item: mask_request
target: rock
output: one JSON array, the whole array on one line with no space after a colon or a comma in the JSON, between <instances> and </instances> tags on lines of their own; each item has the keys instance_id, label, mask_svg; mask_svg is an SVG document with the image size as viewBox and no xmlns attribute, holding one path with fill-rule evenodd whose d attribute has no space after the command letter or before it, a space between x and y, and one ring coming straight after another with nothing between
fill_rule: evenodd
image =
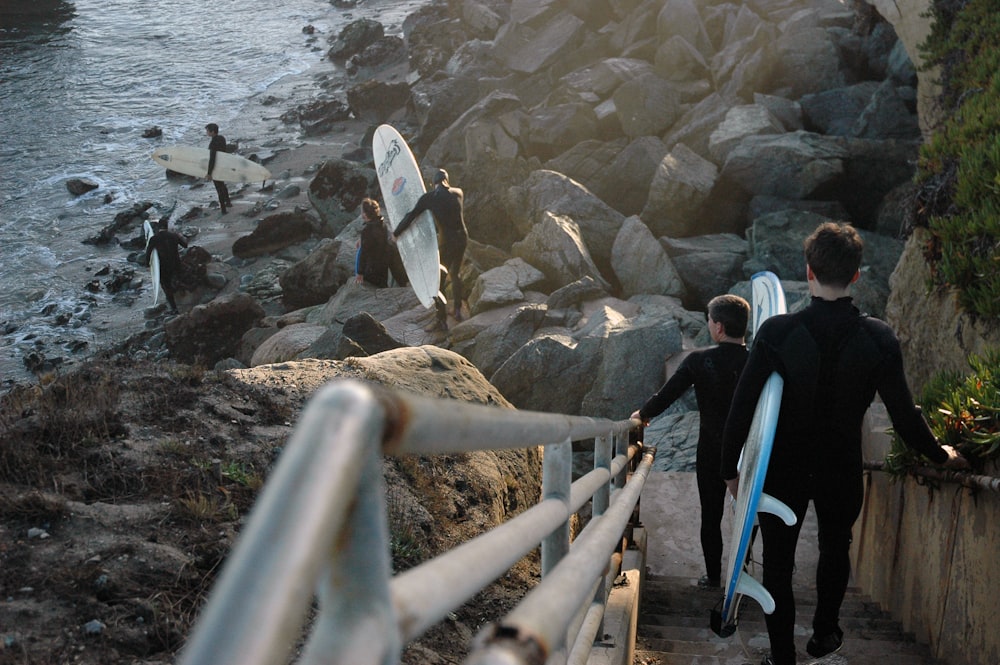
<instances>
[{"instance_id":1,"label":"rock","mask_svg":"<svg viewBox=\"0 0 1000 665\"><path fill-rule=\"evenodd\" d=\"M99 188L99 184L91 179L85 178L71 178L66 183L67 190L74 196L79 196Z\"/></svg>"},{"instance_id":2,"label":"rock","mask_svg":"<svg viewBox=\"0 0 1000 665\"><path fill-rule=\"evenodd\" d=\"M293 309L326 303L332 295L352 277L352 271L337 260L343 247L341 241L326 238L305 258L294 264L281 274L280 281L283 302L287 308Z\"/></svg>"},{"instance_id":3,"label":"rock","mask_svg":"<svg viewBox=\"0 0 1000 665\"><path fill-rule=\"evenodd\" d=\"M660 10L656 20L657 36L664 42L674 36L680 36L689 42L700 54L706 58L710 57L715 50L696 5L692 0L666 0Z\"/></svg>"},{"instance_id":4,"label":"rock","mask_svg":"<svg viewBox=\"0 0 1000 665\"><path fill-rule=\"evenodd\" d=\"M419 135L409 142L414 149L426 149L431 143L436 138L479 100L479 89L478 80L463 74L457 76L438 79L422 79L410 87L410 95L420 126ZM517 100L511 107L519 107L521 101ZM470 124L479 118L465 123Z\"/></svg>"},{"instance_id":5,"label":"rock","mask_svg":"<svg viewBox=\"0 0 1000 665\"><path fill-rule=\"evenodd\" d=\"M520 258L513 258L500 267L488 271L480 275L468 297L470 312L474 315L486 310L505 305L524 301L524 291L541 284L544 278L544 274Z\"/></svg>"},{"instance_id":6,"label":"rock","mask_svg":"<svg viewBox=\"0 0 1000 665\"><path fill-rule=\"evenodd\" d=\"M547 310L546 306L539 304L520 305L504 318L478 333L474 338L474 344L464 355L487 376L492 376L503 363L522 346L528 342L544 321Z\"/></svg>"},{"instance_id":7,"label":"rock","mask_svg":"<svg viewBox=\"0 0 1000 665\"><path fill-rule=\"evenodd\" d=\"M662 238L661 242L683 282L686 296L685 300L701 312L713 297L729 292L731 285L745 278L743 267L748 257L748 242L736 234L712 234L680 239Z\"/></svg>"},{"instance_id":8,"label":"rock","mask_svg":"<svg viewBox=\"0 0 1000 665\"><path fill-rule=\"evenodd\" d=\"M263 218L250 235L238 238L233 244L232 251L234 256L240 258L247 258L271 254L281 249L310 238L314 231L314 223L308 215L296 212L282 212Z\"/></svg>"},{"instance_id":9,"label":"rock","mask_svg":"<svg viewBox=\"0 0 1000 665\"><path fill-rule=\"evenodd\" d=\"M166 342L173 358L180 362L210 366L227 357L235 356L242 336L264 316L264 309L250 296L239 292L222 296L204 305L197 305L188 312L168 321L165 325Z\"/></svg>"},{"instance_id":10,"label":"rock","mask_svg":"<svg viewBox=\"0 0 1000 665\"><path fill-rule=\"evenodd\" d=\"M264 341L254 352L250 362L251 367L282 362L297 358L302 351L308 348L312 344L326 331L326 327L305 323L299 323L284 327Z\"/></svg>"},{"instance_id":11,"label":"rock","mask_svg":"<svg viewBox=\"0 0 1000 665\"><path fill-rule=\"evenodd\" d=\"M309 200L329 230L329 235L336 235L353 219L362 199L366 197L379 197L379 192L375 170L368 166L363 166L345 159L333 159L323 163L309 184Z\"/></svg>"},{"instance_id":12,"label":"rock","mask_svg":"<svg viewBox=\"0 0 1000 665\"><path fill-rule=\"evenodd\" d=\"M795 131L803 129L803 111L800 103L780 96L755 93L753 97L754 104L765 107L781 124L786 131Z\"/></svg>"},{"instance_id":13,"label":"rock","mask_svg":"<svg viewBox=\"0 0 1000 665\"><path fill-rule=\"evenodd\" d=\"M559 154L581 141L596 138L598 123L593 108L587 103L568 103L534 109L528 117L528 144L531 151L544 160Z\"/></svg>"},{"instance_id":14,"label":"rock","mask_svg":"<svg viewBox=\"0 0 1000 665\"><path fill-rule=\"evenodd\" d=\"M494 91L464 112L449 126L437 136L429 146L421 162L427 167L444 165L456 161L461 161L466 158L465 143L465 134L472 123L486 119L497 117L523 107L521 101L516 95L502 91Z\"/></svg>"},{"instance_id":15,"label":"rock","mask_svg":"<svg viewBox=\"0 0 1000 665\"><path fill-rule=\"evenodd\" d=\"M578 46L583 41L584 21L564 11L555 15L539 27L535 27L514 17L513 11L511 20L498 31L493 47L494 57L508 69L525 74L533 74L540 71L558 58L561 54Z\"/></svg>"},{"instance_id":16,"label":"rock","mask_svg":"<svg viewBox=\"0 0 1000 665\"><path fill-rule=\"evenodd\" d=\"M405 62L407 55L405 43L401 37L394 35L389 35L380 38L367 46L359 53L352 55L345 64L345 71L352 77L382 69Z\"/></svg>"},{"instance_id":17,"label":"rock","mask_svg":"<svg viewBox=\"0 0 1000 665\"><path fill-rule=\"evenodd\" d=\"M861 138L878 139L901 139L920 140L921 135L918 121L916 115L910 111L906 102L899 94L893 82L887 80L878 86L867 105L859 115L850 130L850 135Z\"/></svg>"},{"instance_id":18,"label":"rock","mask_svg":"<svg viewBox=\"0 0 1000 665\"><path fill-rule=\"evenodd\" d=\"M306 136L315 136L330 132L340 123L350 118L351 109L345 100L337 98L314 101L291 110L281 116L282 120L288 123L298 122Z\"/></svg>"},{"instance_id":19,"label":"rock","mask_svg":"<svg viewBox=\"0 0 1000 665\"><path fill-rule=\"evenodd\" d=\"M367 312L362 312L346 320L343 327L343 336L359 346L366 355L373 355L393 349L403 347L408 345L393 338L382 324Z\"/></svg>"},{"instance_id":20,"label":"rock","mask_svg":"<svg viewBox=\"0 0 1000 665\"><path fill-rule=\"evenodd\" d=\"M696 81L709 78L709 65L703 54L696 49L687 39L680 35L673 35L661 43L656 52L654 62L657 74L664 80L673 82L680 81Z\"/></svg>"},{"instance_id":21,"label":"rock","mask_svg":"<svg viewBox=\"0 0 1000 665\"><path fill-rule=\"evenodd\" d=\"M772 91L784 87L790 88L789 97L795 99L807 94L843 87L846 79L840 69L840 62L838 52L825 28L816 27L802 30L780 33L775 42L777 63L776 70L776 80L773 84Z\"/></svg>"},{"instance_id":22,"label":"rock","mask_svg":"<svg viewBox=\"0 0 1000 665\"><path fill-rule=\"evenodd\" d=\"M723 165L731 149L745 137L752 135L775 134L784 133L784 128L765 106L754 104L736 106L729 109L724 120L709 137L709 151L716 165Z\"/></svg>"},{"instance_id":23,"label":"rock","mask_svg":"<svg viewBox=\"0 0 1000 665\"><path fill-rule=\"evenodd\" d=\"M584 277L553 292L546 301L546 306L550 309L564 309L576 306L588 300L595 300L608 296L607 292L601 283L591 277Z\"/></svg>"},{"instance_id":24,"label":"rock","mask_svg":"<svg viewBox=\"0 0 1000 665\"><path fill-rule=\"evenodd\" d=\"M158 126L154 126L144 130L142 134L142 138L158 138L162 136L162 129Z\"/></svg>"},{"instance_id":25,"label":"rock","mask_svg":"<svg viewBox=\"0 0 1000 665\"><path fill-rule=\"evenodd\" d=\"M335 39L331 40L331 46L327 54L330 59L337 61L343 61L356 54L361 53L364 49L384 36L384 26L377 21L370 19L360 19L347 24L337 35Z\"/></svg>"},{"instance_id":26,"label":"rock","mask_svg":"<svg viewBox=\"0 0 1000 665\"><path fill-rule=\"evenodd\" d=\"M412 289L408 287L397 287L379 288L349 283L339 290L325 305L310 310L307 316L307 322L329 327L336 326L339 330L347 320L359 312L366 312L379 321L383 321L403 311L418 307L419 303Z\"/></svg>"},{"instance_id":27,"label":"rock","mask_svg":"<svg viewBox=\"0 0 1000 665\"><path fill-rule=\"evenodd\" d=\"M844 173L845 161L849 155L846 143L836 138L800 131L781 135L762 135L748 136L732 149L722 170L722 177L738 184L747 192L754 195L768 195L791 199L805 199L821 187L832 182Z\"/></svg>"},{"instance_id":28,"label":"rock","mask_svg":"<svg viewBox=\"0 0 1000 665\"><path fill-rule=\"evenodd\" d=\"M684 285L673 264L661 245L638 216L632 216L625 220L613 246L611 262L624 297L642 293L646 293L681 297L684 292Z\"/></svg>"},{"instance_id":29,"label":"rock","mask_svg":"<svg viewBox=\"0 0 1000 665\"><path fill-rule=\"evenodd\" d=\"M674 355L682 350L682 338L677 321L670 320L641 317L624 322L608 331L600 353L600 363L590 391L583 397L580 412L596 417L604 417L614 420L626 418L636 408L657 391L663 381L663 366L656 360ZM635 362L635 358L647 358L650 362Z\"/></svg>"},{"instance_id":30,"label":"rock","mask_svg":"<svg viewBox=\"0 0 1000 665\"><path fill-rule=\"evenodd\" d=\"M615 91L613 98L618 119L626 136L633 138L641 136L661 134L670 128L682 115L679 96L675 87L669 82L654 73L649 73L624 83Z\"/></svg>"},{"instance_id":31,"label":"rock","mask_svg":"<svg viewBox=\"0 0 1000 665\"><path fill-rule=\"evenodd\" d=\"M372 79L351 87L347 92L347 103L356 118L378 124L385 122L395 111L405 106L410 97L410 87L405 83L389 83Z\"/></svg>"},{"instance_id":32,"label":"rock","mask_svg":"<svg viewBox=\"0 0 1000 665\"><path fill-rule=\"evenodd\" d=\"M676 122L664 138L664 143L668 150L679 144L683 144L693 152L705 159L710 159L710 153L708 147L710 135L724 119L726 114L733 104L717 93L711 93L692 107Z\"/></svg>"},{"instance_id":33,"label":"rock","mask_svg":"<svg viewBox=\"0 0 1000 665\"><path fill-rule=\"evenodd\" d=\"M574 181L561 174L544 170L538 170L531 173L522 183L511 187L509 212L517 232L523 237L527 235L533 225L543 219L546 212L572 219L579 227L585 243L598 267L609 264L612 246L625 217Z\"/></svg>"},{"instance_id":34,"label":"rock","mask_svg":"<svg viewBox=\"0 0 1000 665\"><path fill-rule=\"evenodd\" d=\"M523 240L513 244L512 254L540 270L544 275L544 283L540 284L541 288L550 292L585 277L590 277L606 290L610 288L591 258L590 253L582 237L579 226L570 218L556 215L546 211L539 223L535 225Z\"/></svg>"},{"instance_id":35,"label":"rock","mask_svg":"<svg viewBox=\"0 0 1000 665\"><path fill-rule=\"evenodd\" d=\"M865 81L849 86L827 90L805 95L799 101L802 109L805 128L818 133L837 136L850 136L859 117L867 106L880 84L874 81Z\"/></svg>"},{"instance_id":36,"label":"rock","mask_svg":"<svg viewBox=\"0 0 1000 665\"><path fill-rule=\"evenodd\" d=\"M490 378L490 382L502 393L508 396L517 408L574 415L579 415L581 402L592 386L594 375L599 365L600 340L593 338L578 342L567 333L548 332L538 335L522 346L505 361Z\"/></svg>"},{"instance_id":37,"label":"rock","mask_svg":"<svg viewBox=\"0 0 1000 665\"><path fill-rule=\"evenodd\" d=\"M705 203L715 184L718 173L716 166L700 156L683 144L677 144L661 162L650 186L649 196L640 217L656 237L665 236L680 237L699 234L698 223L698 212Z\"/></svg>"}]
</instances>

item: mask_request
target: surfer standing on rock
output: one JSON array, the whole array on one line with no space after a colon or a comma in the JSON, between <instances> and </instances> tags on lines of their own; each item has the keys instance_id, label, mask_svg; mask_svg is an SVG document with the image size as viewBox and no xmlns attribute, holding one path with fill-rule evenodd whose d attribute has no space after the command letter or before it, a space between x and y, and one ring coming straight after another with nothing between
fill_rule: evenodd
<instances>
[{"instance_id":1,"label":"surfer standing on rock","mask_svg":"<svg viewBox=\"0 0 1000 665\"><path fill-rule=\"evenodd\" d=\"M464 220L464 195L462 189L450 186L447 172L443 169L438 169L432 179L434 187L419 198L413 209L404 216L392 234L397 239L425 209L431 212L437 227L442 268L439 291L443 292L448 275L451 274L453 311L455 319L461 321L462 317L461 310L463 295L463 290L460 273L469 235ZM440 328L447 330L447 306L436 297L437 321Z\"/></svg>"},{"instance_id":2,"label":"surfer standing on rock","mask_svg":"<svg viewBox=\"0 0 1000 665\"><path fill-rule=\"evenodd\" d=\"M212 180L218 195L222 215L227 214L227 207L232 205L228 188L223 181L213 180L212 176L216 160L216 156L219 151L226 152L227 148L225 137L219 134L219 126L214 123L210 123L205 126L206 134L211 138L208 148L210 152L209 162L206 174L206 180Z\"/></svg>"},{"instance_id":3,"label":"surfer standing on rock","mask_svg":"<svg viewBox=\"0 0 1000 665\"><path fill-rule=\"evenodd\" d=\"M751 308L746 300L738 296L728 294L715 297L708 304L708 328L712 340L717 346L693 351L687 355L668 381L630 417L648 424L649 420L659 415L694 386L700 419L696 458L696 475L701 511L700 539L707 573L697 583L701 589L715 589L720 587L723 547L721 524L724 511L726 486L719 474L723 428L737 383L748 355L744 340Z\"/></svg>"},{"instance_id":4,"label":"surfer standing on rock","mask_svg":"<svg viewBox=\"0 0 1000 665\"><path fill-rule=\"evenodd\" d=\"M721 472L734 497L738 495L737 461L750 429L757 401L769 376L775 371L785 380L778 421L763 491L789 506L798 518L794 526L786 526L780 517L761 511L758 515L763 547L763 585L775 600L776 610L765 618L772 652L761 665L795 665L797 656L794 642L795 606L792 584L797 539L810 499L817 516L819 556L816 575L817 602L813 620L813 634L805 647L809 655L818 658L839 650L844 640L838 617L851 571L850 549L852 529L863 504L862 420L876 393L881 396L896 431L907 446L951 470L968 468L968 460L949 446L940 446L914 403L905 377L899 341L887 323L863 314L852 304L851 285L859 279L864 241L851 225L828 222L820 225L805 241L806 274L812 300L802 312L772 316L761 325L735 393L724 431Z\"/></svg>"}]
</instances>

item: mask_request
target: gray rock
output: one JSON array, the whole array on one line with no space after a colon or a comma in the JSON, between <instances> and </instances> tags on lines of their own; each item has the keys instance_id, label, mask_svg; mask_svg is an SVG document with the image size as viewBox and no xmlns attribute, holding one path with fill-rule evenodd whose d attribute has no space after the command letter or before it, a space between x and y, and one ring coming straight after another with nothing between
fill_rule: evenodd
<instances>
[{"instance_id":1,"label":"gray rock","mask_svg":"<svg viewBox=\"0 0 1000 665\"><path fill-rule=\"evenodd\" d=\"M591 277L605 289L609 287L591 257L578 225L570 218L544 212L541 221L535 225L523 240L514 244L512 248L513 255L520 258L543 273L545 280L538 285L550 292L585 277Z\"/></svg>"},{"instance_id":2,"label":"gray rock","mask_svg":"<svg viewBox=\"0 0 1000 665\"><path fill-rule=\"evenodd\" d=\"M532 338L544 320L548 307L540 304L531 304L518 307L505 318L478 333L475 337L475 343L465 356L480 369L484 376L492 376L503 363Z\"/></svg>"},{"instance_id":3,"label":"gray rock","mask_svg":"<svg viewBox=\"0 0 1000 665\"><path fill-rule=\"evenodd\" d=\"M582 413L580 406L584 397L590 390L595 372L599 365L599 351L603 342L595 337L578 342L566 333L549 332L537 335L508 358L490 378L490 382L518 408L538 411L578 415Z\"/></svg>"},{"instance_id":4,"label":"gray rock","mask_svg":"<svg viewBox=\"0 0 1000 665\"><path fill-rule=\"evenodd\" d=\"M697 234L697 214L709 196L718 176L718 170L715 165L700 156L683 144L677 144L662 161L651 183L649 197L641 214L642 220L656 236L665 236L679 237Z\"/></svg>"},{"instance_id":5,"label":"gray rock","mask_svg":"<svg viewBox=\"0 0 1000 665\"><path fill-rule=\"evenodd\" d=\"M704 309L711 298L728 292L732 284L744 278L743 266L748 256L748 242L734 234L714 234L681 239L662 238L661 241L683 281L688 303L696 303L699 310Z\"/></svg>"},{"instance_id":6,"label":"gray rock","mask_svg":"<svg viewBox=\"0 0 1000 665\"><path fill-rule=\"evenodd\" d=\"M818 133L837 136L849 136L863 111L868 105L880 83L873 81L865 81L854 85L827 90L805 95L799 100L800 102L806 126Z\"/></svg>"},{"instance_id":7,"label":"gray rock","mask_svg":"<svg viewBox=\"0 0 1000 665\"><path fill-rule=\"evenodd\" d=\"M849 133L860 138L879 139L905 139L918 140L922 137L916 113L911 113L905 100L899 95L895 86L891 80L885 80L875 91L868 104L859 115Z\"/></svg>"},{"instance_id":8,"label":"gray rock","mask_svg":"<svg viewBox=\"0 0 1000 665\"><path fill-rule=\"evenodd\" d=\"M674 35L662 42L656 51L654 62L657 74L665 80L673 82L702 80L709 78L709 65L704 56L681 35Z\"/></svg>"},{"instance_id":9,"label":"gray rock","mask_svg":"<svg viewBox=\"0 0 1000 665\"><path fill-rule=\"evenodd\" d=\"M380 288L349 282L345 288L341 288L325 305L310 310L307 316L307 322L323 326L340 328L351 316L363 311L372 315L376 320L383 321L403 311L417 307L419 303L412 289L408 287L396 287Z\"/></svg>"},{"instance_id":10,"label":"gray rock","mask_svg":"<svg viewBox=\"0 0 1000 665\"><path fill-rule=\"evenodd\" d=\"M679 119L671 130L664 138L664 143L668 149L672 149L679 144L683 144L697 154L705 159L711 159L708 147L710 135L724 119L727 112L734 104L726 100L723 96L713 92L696 104Z\"/></svg>"},{"instance_id":11,"label":"gray rock","mask_svg":"<svg viewBox=\"0 0 1000 665\"><path fill-rule=\"evenodd\" d=\"M573 48L583 40L584 22L568 12L560 12L539 27L534 27L526 22L520 22L513 11L511 21L500 28L494 41L494 57L505 65L508 69L526 74L532 74L538 72L553 62L565 51ZM519 20L527 20L525 16Z\"/></svg>"},{"instance_id":12,"label":"gray rock","mask_svg":"<svg viewBox=\"0 0 1000 665\"><path fill-rule=\"evenodd\" d=\"M326 238L305 258L282 273L279 281L281 288L283 302L287 308L293 309L325 303L344 284L351 278L351 272L337 260L343 246L340 241Z\"/></svg>"},{"instance_id":13,"label":"gray rock","mask_svg":"<svg viewBox=\"0 0 1000 665\"><path fill-rule=\"evenodd\" d=\"M613 95L616 112L623 132L631 138L642 136L661 134L671 127L683 114L676 88L668 81L653 73L649 73L622 84Z\"/></svg>"},{"instance_id":14,"label":"gray rock","mask_svg":"<svg viewBox=\"0 0 1000 665\"><path fill-rule=\"evenodd\" d=\"M632 216L625 220L615 242L612 253L612 265L625 297L641 293L647 293L680 297L684 295L684 285L673 263L658 241L638 216Z\"/></svg>"},{"instance_id":15,"label":"gray rock","mask_svg":"<svg viewBox=\"0 0 1000 665\"><path fill-rule=\"evenodd\" d=\"M306 349L312 344L326 331L326 327L307 323L299 323L286 326L265 340L254 352L250 362L251 367L288 361L297 358L302 351Z\"/></svg>"},{"instance_id":16,"label":"gray rock","mask_svg":"<svg viewBox=\"0 0 1000 665\"><path fill-rule=\"evenodd\" d=\"M804 199L820 187L833 181L844 173L844 162L849 155L846 143L835 138L801 131L780 135L762 135L745 137L730 153L722 170L722 177L738 184L747 192L754 195L762 194L791 199Z\"/></svg>"},{"instance_id":17,"label":"gray rock","mask_svg":"<svg viewBox=\"0 0 1000 665\"><path fill-rule=\"evenodd\" d=\"M488 271L479 276L468 298L470 311L474 315L489 309L523 301L524 291L541 284L545 277L543 273L520 258L513 258L500 267Z\"/></svg>"},{"instance_id":18,"label":"gray rock","mask_svg":"<svg viewBox=\"0 0 1000 665\"><path fill-rule=\"evenodd\" d=\"M709 137L709 150L715 163L723 166L731 149L745 137L752 135L775 134L784 133L784 129L778 119L773 116L767 108L761 105L754 104L736 106L728 110L724 120Z\"/></svg>"},{"instance_id":19,"label":"gray rock","mask_svg":"<svg viewBox=\"0 0 1000 665\"><path fill-rule=\"evenodd\" d=\"M491 93L464 112L450 125L438 134L428 148L424 157L421 161L425 166L440 166L466 159L465 136L469 125L485 118L495 118L508 112L522 108L522 103L519 97L509 92L496 91Z\"/></svg>"},{"instance_id":20,"label":"gray rock","mask_svg":"<svg viewBox=\"0 0 1000 665\"><path fill-rule=\"evenodd\" d=\"M210 366L225 358L235 356L243 334L256 325L264 317L264 310L254 299L244 293L234 293L221 296L206 304L195 306L188 312L165 323L166 343L172 357L180 362Z\"/></svg>"},{"instance_id":21,"label":"gray rock","mask_svg":"<svg viewBox=\"0 0 1000 665\"><path fill-rule=\"evenodd\" d=\"M576 306L585 301L598 299L608 296L607 292L600 282L590 277L585 277L552 292L546 301L547 308L561 310Z\"/></svg>"},{"instance_id":22,"label":"gray rock","mask_svg":"<svg viewBox=\"0 0 1000 665\"><path fill-rule=\"evenodd\" d=\"M335 159L324 162L310 183L308 193L310 202L330 231L330 235L335 235L341 231L345 225L355 218L355 212L364 197L377 197L379 193L375 169L344 159Z\"/></svg>"}]
</instances>

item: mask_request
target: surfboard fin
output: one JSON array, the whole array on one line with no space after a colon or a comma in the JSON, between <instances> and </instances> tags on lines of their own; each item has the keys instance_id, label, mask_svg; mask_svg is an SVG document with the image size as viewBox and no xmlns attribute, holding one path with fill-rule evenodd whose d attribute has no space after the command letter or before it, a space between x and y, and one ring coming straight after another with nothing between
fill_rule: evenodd
<instances>
[{"instance_id":1,"label":"surfboard fin","mask_svg":"<svg viewBox=\"0 0 1000 665\"><path fill-rule=\"evenodd\" d=\"M785 504L781 501L765 493L762 493L758 505L758 512L765 512L779 517L787 526L791 526L795 524L797 520L795 513Z\"/></svg>"},{"instance_id":2,"label":"surfboard fin","mask_svg":"<svg viewBox=\"0 0 1000 665\"><path fill-rule=\"evenodd\" d=\"M736 587L736 593L745 595L755 600L762 608L766 614L770 614L774 612L775 606L775 602L769 592L765 589L761 583L748 574L744 573L737 582Z\"/></svg>"}]
</instances>

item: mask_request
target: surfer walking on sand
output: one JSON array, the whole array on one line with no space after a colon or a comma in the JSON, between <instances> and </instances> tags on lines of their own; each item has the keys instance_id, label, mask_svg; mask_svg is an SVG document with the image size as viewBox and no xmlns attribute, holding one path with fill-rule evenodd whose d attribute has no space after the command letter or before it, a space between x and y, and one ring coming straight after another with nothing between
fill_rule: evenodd
<instances>
[{"instance_id":1,"label":"surfer walking on sand","mask_svg":"<svg viewBox=\"0 0 1000 665\"><path fill-rule=\"evenodd\" d=\"M159 257L160 267L160 285L173 314L177 314L178 310L174 298L174 279L181 267L179 248L188 246L188 241L184 236L168 229L168 220L164 218L158 221L156 231L147 244L145 255L145 262L148 266L152 252L156 250Z\"/></svg>"},{"instance_id":2,"label":"surfer walking on sand","mask_svg":"<svg viewBox=\"0 0 1000 665\"><path fill-rule=\"evenodd\" d=\"M464 194L460 188L450 186L448 174L444 169L438 169L432 179L434 187L420 197L412 210L406 214L395 229L393 236L397 239L422 212L430 210L438 228L439 246L442 266L439 290L443 293L447 277L451 274L453 311L455 319L460 321L462 317L461 311L463 295L463 290L460 273L468 240L468 234L464 219ZM447 307L439 299L435 299L438 325L443 329L447 330Z\"/></svg>"},{"instance_id":3,"label":"surfer walking on sand","mask_svg":"<svg viewBox=\"0 0 1000 665\"><path fill-rule=\"evenodd\" d=\"M206 180L212 180L217 192L221 210L221 214L227 214L227 207L231 206L230 194L226 185L223 181L211 179L216 161L216 156L219 151L226 152L226 141L225 137L219 134L219 128L217 124L211 122L205 126L206 133L210 138L210 142L208 148L210 152L209 162L206 174Z\"/></svg>"},{"instance_id":4,"label":"surfer walking on sand","mask_svg":"<svg viewBox=\"0 0 1000 665\"><path fill-rule=\"evenodd\" d=\"M721 472L734 497L738 492L737 461L749 431L757 401L769 376L776 371L785 381L778 421L763 491L789 506L799 519L789 527L777 515L758 513L763 549L763 585L775 600L776 610L765 618L772 652L761 665L795 665L797 656L794 642L795 606L792 584L797 539L810 499L817 517L819 556L816 575L817 602L806 652L817 658L839 650L844 640L838 617L850 575L850 548L852 529L863 503L862 420L877 391L881 396L896 432L907 446L951 470L969 468L966 458L949 446L940 446L914 403L905 377L899 340L884 321L861 314L851 301L851 285L859 278L864 242L852 225L829 222L820 225L805 241L806 274L812 299L803 311L770 317L761 325L735 393L724 431Z\"/></svg>"},{"instance_id":5,"label":"surfer walking on sand","mask_svg":"<svg viewBox=\"0 0 1000 665\"><path fill-rule=\"evenodd\" d=\"M707 573L697 582L700 588L715 589L720 587L723 547L721 524L724 511L726 486L720 474L723 428L737 383L748 355L744 340L750 312L749 304L742 297L726 294L714 298L707 304L708 327L712 340L717 346L690 352L666 383L642 407L631 414L631 418L640 420L645 424L662 413L693 386L700 416L699 433L696 457L696 475L701 511L700 539Z\"/></svg>"}]
</instances>

